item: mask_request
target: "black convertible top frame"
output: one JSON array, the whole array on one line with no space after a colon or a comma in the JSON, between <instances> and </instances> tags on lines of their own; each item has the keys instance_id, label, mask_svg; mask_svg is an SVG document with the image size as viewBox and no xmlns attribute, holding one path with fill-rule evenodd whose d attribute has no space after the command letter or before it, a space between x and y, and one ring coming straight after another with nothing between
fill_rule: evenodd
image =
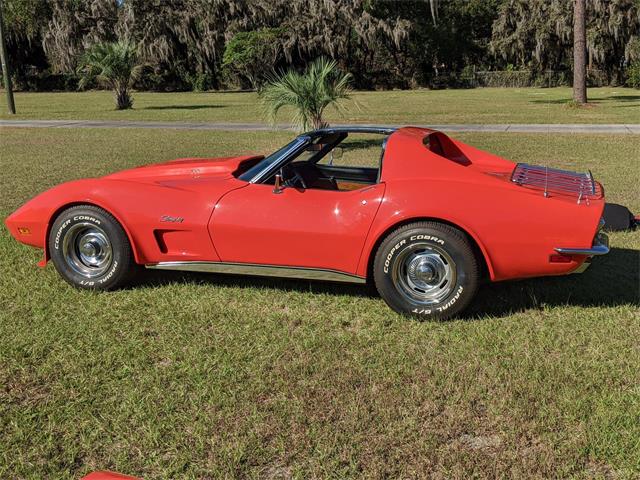
<instances>
[{"instance_id":1,"label":"black convertible top frame","mask_svg":"<svg viewBox=\"0 0 640 480\"><path fill-rule=\"evenodd\" d=\"M341 125L343 126L330 127L319 129L302 134L301 136L304 136L313 138L329 134L340 133L368 133L388 135L396 131L397 127L392 127L368 125Z\"/></svg>"}]
</instances>

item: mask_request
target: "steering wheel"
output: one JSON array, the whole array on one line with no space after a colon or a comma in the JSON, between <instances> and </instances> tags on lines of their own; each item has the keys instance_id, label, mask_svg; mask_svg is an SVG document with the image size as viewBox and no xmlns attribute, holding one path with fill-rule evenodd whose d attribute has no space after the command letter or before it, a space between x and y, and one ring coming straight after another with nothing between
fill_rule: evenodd
<instances>
[{"instance_id":1,"label":"steering wheel","mask_svg":"<svg viewBox=\"0 0 640 480\"><path fill-rule=\"evenodd\" d=\"M292 187L296 187L298 185L305 189L308 188L306 183L303 177L293 166L287 165L280 170L280 173L284 181L284 185Z\"/></svg>"}]
</instances>

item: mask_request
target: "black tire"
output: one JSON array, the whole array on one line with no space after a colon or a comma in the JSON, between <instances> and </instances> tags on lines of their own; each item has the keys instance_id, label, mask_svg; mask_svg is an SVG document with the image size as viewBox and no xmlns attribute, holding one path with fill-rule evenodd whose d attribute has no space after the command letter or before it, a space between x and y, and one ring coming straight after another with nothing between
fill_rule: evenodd
<instances>
[{"instance_id":1,"label":"black tire","mask_svg":"<svg viewBox=\"0 0 640 480\"><path fill-rule=\"evenodd\" d=\"M436 222L424 221L405 225L390 233L379 246L375 256L373 269L375 285L380 295L393 310L400 313L428 319L442 319L450 317L462 311L474 297L480 276L478 261L471 244L464 233L448 225Z\"/></svg>"},{"instance_id":2,"label":"black tire","mask_svg":"<svg viewBox=\"0 0 640 480\"><path fill-rule=\"evenodd\" d=\"M122 287L132 280L138 268L134 260L131 245L124 230L115 218L103 209L89 205L81 205L66 209L57 216L49 233L48 244L51 259L56 269L66 282L78 288L96 290L111 290Z\"/></svg>"}]
</instances>

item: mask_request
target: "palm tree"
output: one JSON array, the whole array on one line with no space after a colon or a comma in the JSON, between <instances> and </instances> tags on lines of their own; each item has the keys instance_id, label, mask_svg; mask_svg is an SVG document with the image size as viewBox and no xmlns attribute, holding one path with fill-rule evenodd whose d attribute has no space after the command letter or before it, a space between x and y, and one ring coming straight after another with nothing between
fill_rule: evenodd
<instances>
[{"instance_id":1,"label":"palm tree","mask_svg":"<svg viewBox=\"0 0 640 480\"><path fill-rule=\"evenodd\" d=\"M133 44L122 41L109 43L99 43L92 46L83 57L79 71L81 78L79 85L80 89L86 87L89 82L95 79L101 84L113 90L117 110L130 109L134 103L129 91L140 74L142 66L137 64L136 50Z\"/></svg>"},{"instance_id":2,"label":"palm tree","mask_svg":"<svg viewBox=\"0 0 640 480\"><path fill-rule=\"evenodd\" d=\"M335 61L322 58L317 59L301 74L292 70L271 79L260 93L265 110L270 121L274 122L279 111L284 107L292 107L294 111L292 122L295 128L301 131L309 130L310 125L314 130L329 125L323 118L323 113L326 107L333 106L338 110L342 110L341 100L350 98L350 90L351 74L340 72Z\"/></svg>"}]
</instances>

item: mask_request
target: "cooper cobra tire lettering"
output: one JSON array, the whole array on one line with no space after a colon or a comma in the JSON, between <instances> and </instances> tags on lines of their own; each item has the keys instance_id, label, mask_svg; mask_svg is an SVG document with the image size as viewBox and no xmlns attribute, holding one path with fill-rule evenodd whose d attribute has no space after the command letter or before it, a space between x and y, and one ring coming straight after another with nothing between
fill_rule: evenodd
<instances>
[{"instance_id":1,"label":"cooper cobra tire lettering","mask_svg":"<svg viewBox=\"0 0 640 480\"><path fill-rule=\"evenodd\" d=\"M433 241L438 244L443 245L445 244L444 240L438 238L438 237L427 235L415 235L410 237L411 242L412 241L421 240L428 240Z\"/></svg>"},{"instance_id":2,"label":"cooper cobra tire lettering","mask_svg":"<svg viewBox=\"0 0 640 480\"><path fill-rule=\"evenodd\" d=\"M57 251L59 248L59 244L62 234L63 230L71 223L71 220L66 220L61 226L58 230L55 238L54 247Z\"/></svg>"},{"instance_id":3,"label":"cooper cobra tire lettering","mask_svg":"<svg viewBox=\"0 0 640 480\"><path fill-rule=\"evenodd\" d=\"M385 261L384 272L388 274L389 268L389 266L395 252L402 246L408 242L405 240L401 240L403 241L398 242L391 250L387 256L386 260Z\"/></svg>"},{"instance_id":4,"label":"cooper cobra tire lettering","mask_svg":"<svg viewBox=\"0 0 640 480\"><path fill-rule=\"evenodd\" d=\"M90 221L99 225L101 224L101 222L95 218L90 216L78 215L80 216L75 216L73 217L73 221Z\"/></svg>"}]
</instances>

